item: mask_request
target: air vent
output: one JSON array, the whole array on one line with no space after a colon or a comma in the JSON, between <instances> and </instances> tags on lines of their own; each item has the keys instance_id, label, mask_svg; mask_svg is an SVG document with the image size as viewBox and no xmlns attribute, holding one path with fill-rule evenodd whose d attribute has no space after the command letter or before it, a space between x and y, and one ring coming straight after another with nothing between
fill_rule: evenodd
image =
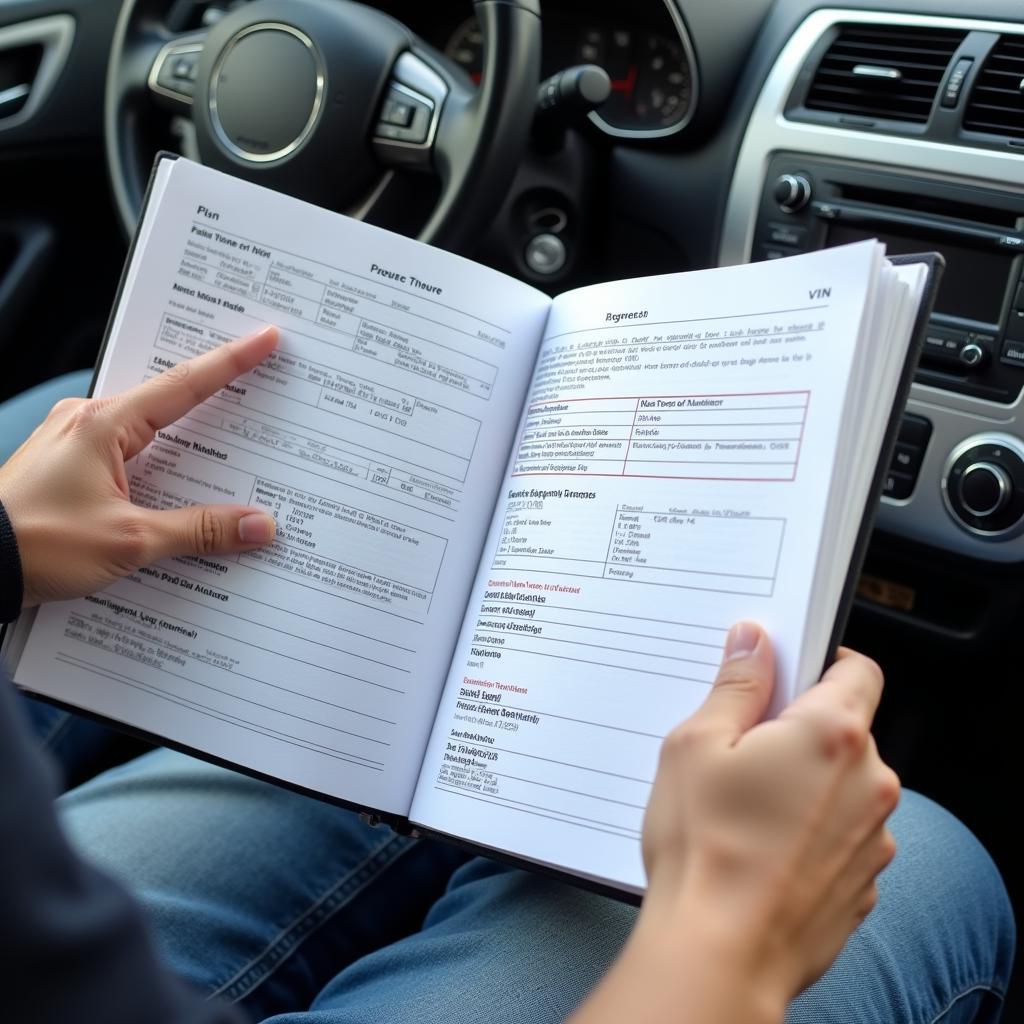
<instances>
[{"instance_id":1,"label":"air vent","mask_svg":"<svg viewBox=\"0 0 1024 1024\"><path fill-rule=\"evenodd\" d=\"M880 119L923 124L927 122L938 89L953 55L965 37L965 32L904 26L886 26L848 24L839 26L839 33L820 62L804 103L808 109L834 113L842 117Z\"/></svg>"},{"instance_id":2,"label":"air vent","mask_svg":"<svg viewBox=\"0 0 1024 1024\"><path fill-rule=\"evenodd\" d=\"M1024 139L1024 36L1004 35L999 39L982 68L971 94L965 115L963 127L967 130Z\"/></svg>"}]
</instances>

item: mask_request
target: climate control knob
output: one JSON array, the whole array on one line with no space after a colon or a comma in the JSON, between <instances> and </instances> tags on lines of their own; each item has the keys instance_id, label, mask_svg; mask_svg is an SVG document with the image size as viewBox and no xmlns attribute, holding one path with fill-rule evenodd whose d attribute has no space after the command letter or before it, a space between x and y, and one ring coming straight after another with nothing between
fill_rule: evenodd
<instances>
[{"instance_id":1,"label":"climate control knob","mask_svg":"<svg viewBox=\"0 0 1024 1024\"><path fill-rule=\"evenodd\" d=\"M773 197L783 211L787 213L795 213L804 208L811 199L812 187L809 181L805 176L798 174L783 174L776 181L773 188Z\"/></svg>"},{"instance_id":2,"label":"climate control knob","mask_svg":"<svg viewBox=\"0 0 1024 1024\"><path fill-rule=\"evenodd\" d=\"M1013 484L1006 470L1000 466L985 462L976 462L971 464L963 471L958 484L961 504L970 514L980 518L995 515L1004 508L1012 496Z\"/></svg>"},{"instance_id":3,"label":"climate control knob","mask_svg":"<svg viewBox=\"0 0 1024 1024\"><path fill-rule=\"evenodd\" d=\"M955 448L948 458L942 485L946 508L960 527L977 536L989 539L1006 539L1024 531L1024 442L1010 435L986 434L969 438Z\"/></svg>"}]
</instances>

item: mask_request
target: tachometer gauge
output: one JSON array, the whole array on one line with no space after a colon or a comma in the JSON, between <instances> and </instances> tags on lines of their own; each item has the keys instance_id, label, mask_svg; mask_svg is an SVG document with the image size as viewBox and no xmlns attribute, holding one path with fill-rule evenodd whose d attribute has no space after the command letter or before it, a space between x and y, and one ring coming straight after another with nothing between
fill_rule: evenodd
<instances>
[{"instance_id":1,"label":"tachometer gauge","mask_svg":"<svg viewBox=\"0 0 1024 1024\"><path fill-rule=\"evenodd\" d=\"M694 108L696 88L692 50L681 23L677 25L679 34L674 36L645 29L595 23L557 15L545 22L542 78L573 64L594 63L606 70L612 80L612 95L600 108L590 114L590 120L607 133L619 137L641 139L674 134L687 124ZM483 64L483 34L476 18L469 18L458 25L446 43L444 53L479 83Z\"/></svg>"},{"instance_id":2,"label":"tachometer gauge","mask_svg":"<svg viewBox=\"0 0 1024 1024\"><path fill-rule=\"evenodd\" d=\"M643 122L665 127L673 124L689 109L691 90L690 69L681 48L666 38L658 36L649 36L639 55L641 59L634 99L634 113Z\"/></svg>"},{"instance_id":3,"label":"tachometer gauge","mask_svg":"<svg viewBox=\"0 0 1024 1024\"><path fill-rule=\"evenodd\" d=\"M450 38L444 51L447 56L465 69L475 83L480 81L483 63L483 38L480 26L476 18L471 17L459 25Z\"/></svg>"},{"instance_id":4,"label":"tachometer gauge","mask_svg":"<svg viewBox=\"0 0 1024 1024\"><path fill-rule=\"evenodd\" d=\"M609 100L591 115L594 121L613 134L631 136L667 134L678 129L688 119L693 101L693 86L690 62L680 43L660 34L614 31L608 34L608 43L604 50L604 65L612 77L613 93ZM592 31L579 47L581 51L594 41Z\"/></svg>"}]
</instances>

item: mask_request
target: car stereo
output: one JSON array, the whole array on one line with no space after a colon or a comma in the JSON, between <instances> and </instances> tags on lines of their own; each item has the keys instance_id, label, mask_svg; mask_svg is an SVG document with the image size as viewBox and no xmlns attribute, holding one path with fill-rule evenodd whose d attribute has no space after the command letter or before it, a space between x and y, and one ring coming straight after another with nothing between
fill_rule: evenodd
<instances>
[{"instance_id":1,"label":"car stereo","mask_svg":"<svg viewBox=\"0 0 1024 1024\"><path fill-rule=\"evenodd\" d=\"M891 255L936 250L945 256L946 268L916 379L921 383L1006 404L1016 402L1024 383L1024 195L985 189L844 163L778 153L770 163L756 223L752 259L770 259L871 238L884 241Z\"/></svg>"}]
</instances>

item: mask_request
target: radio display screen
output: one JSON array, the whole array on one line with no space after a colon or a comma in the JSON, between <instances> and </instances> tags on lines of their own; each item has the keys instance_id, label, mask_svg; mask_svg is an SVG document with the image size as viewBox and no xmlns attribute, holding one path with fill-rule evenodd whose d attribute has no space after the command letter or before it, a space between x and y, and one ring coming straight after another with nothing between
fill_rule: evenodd
<instances>
[{"instance_id":1,"label":"radio display screen","mask_svg":"<svg viewBox=\"0 0 1024 1024\"><path fill-rule=\"evenodd\" d=\"M829 228L826 246L830 247L875 238L885 244L890 255L896 255L938 251L945 257L946 265L935 307L936 313L994 324L998 323L1012 263L1012 255L965 247L943 241L919 239L897 234L880 233L834 222Z\"/></svg>"}]
</instances>

